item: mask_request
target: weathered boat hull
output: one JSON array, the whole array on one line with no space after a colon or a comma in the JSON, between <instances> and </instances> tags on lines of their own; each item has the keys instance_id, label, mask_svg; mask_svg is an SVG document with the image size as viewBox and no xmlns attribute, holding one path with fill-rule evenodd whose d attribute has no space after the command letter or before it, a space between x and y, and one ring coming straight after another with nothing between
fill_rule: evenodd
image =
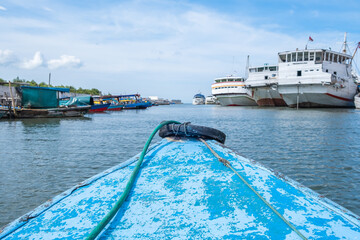
<instances>
[{"instance_id":1,"label":"weathered boat hull","mask_svg":"<svg viewBox=\"0 0 360 240\"><path fill-rule=\"evenodd\" d=\"M257 106L257 104L254 99L249 96L250 95L243 93L245 94L223 94L215 95L219 102L222 106Z\"/></svg>"},{"instance_id":2,"label":"weathered boat hull","mask_svg":"<svg viewBox=\"0 0 360 240\"><path fill-rule=\"evenodd\" d=\"M110 105L111 104L94 104L96 105L92 105L90 111L89 109L89 113L103 112L107 110Z\"/></svg>"},{"instance_id":3,"label":"weathered boat hull","mask_svg":"<svg viewBox=\"0 0 360 240\"><path fill-rule=\"evenodd\" d=\"M8 110L4 110L0 109L0 119L7 114Z\"/></svg>"},{"instance_id":4,"label":"weathered boat hull","mask_svg":"<svg viewBox=\"0 0 360 240\"><path fill-rule=\"evenodd\" d=\"M336 88L332 85L328 86L328 85L323 86L322 84L303 84L299 85L279 85L278 90L289 107L298 107L296 106L307 108L318 107L322 107L327 108L331 107L354 108L354 97L356 93L356 88Z\"/></svg>"},{"instance_id":5,"label":"weathered boat hull","mask_svg":"<svg viewBox=\"0 0 360 240\"><path fill-rule=\"evenodd\" d=\"M134 103L126 104L122 105L124 109L124 110L135 109L145 109L149 107L151 107L151 102L140 102L138 103Z\"/></svg>"},{"instance_id":6,"label":"weathered boat hull","mask_svg":"<svg viewBox=\"0 0 360 240\"><path fill-rule=\"evenodd\" d=\"M121 105L115 105L111 104L107 109L107 111L119 111L123 110L123 106Z\"/></svg>"},{"instance_id":7,"label":"weathered boat hull","mask_svg":"<svg viewBox=\"0 0 360 240\"><path fill-rule=\"evenodd\" d=\"M218 161L205 145L197 140L171 140L165 139L148 151L135 184L123 206L98 239L200 239L299 239L298 235L250 190L231 170ZM86 181L58 196L7 226L0 234L0 238L7 239L84 239L109 211L123 191L134 167L135 157ZM360 222L359 217L303 186L250 160L244 158L213 140L206 142L222 157L228 160L234 169L267 201L305 237L313 239L360 239Z\"/></svg>"},{"instance_id":8,"label":"weathered boat hull","mask_svg":"<svg viewBox=\"0 0 360 240\"><path fill-rule=\"evenodd\" d=\"M280 107L287 106L286 102L283 99L276 89L272 89L272 87L268 86L266 87L260 87L252 89L252 93L253 97L258 105L264 107Z\"/></svg>"},{"instance_id":9,"label":"weathered boat hull","mask_svg":"<svg viewBox=\"0 0 360 240\"><path fill-rule=\"evenodd\" d=\"M16 118L52 118L73 117L81 117L85 115L89 110L91 106L82 106L80 107L59 108L47 109L23 109L17 110L17 113Z\"/></svg>"}]
</instances>

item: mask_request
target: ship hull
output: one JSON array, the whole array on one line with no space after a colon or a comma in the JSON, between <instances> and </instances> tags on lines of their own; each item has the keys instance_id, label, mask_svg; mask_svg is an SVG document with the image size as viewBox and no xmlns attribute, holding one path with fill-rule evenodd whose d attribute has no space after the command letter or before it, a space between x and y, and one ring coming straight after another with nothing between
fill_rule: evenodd
<instances>
[{"instance_id":1,"label":"ship hull","mask_svg":"<svg viewBox=\"0 0 360 240\"><path fill-rule=\"evenodd\" d=\"M282 107L287 106L287 105L283 98L275 88L275 90L270 87L263 87L259 88L252 89L252 93L253 97L258 105L262 107Z\"/></svg>"},{"instance_id":2,"label":"ship hull","mask_svg":"<svg viewBox=\"0 0 360 240\"><path fill-rule=\"evenodd\" d=\"M350 108L354 107L354 97L356 92L355 89L343 88L336 88L332 85L310 84L304 84L300 85L290 85L278 86L278 89L287 105L290 107L313 108L316 107L324 108L341 107L346 108Z\"/></svg>"},{"instance_id":3,"label":"ship hull","mask_svg":"<svg viewBox=\"0 0 360 240\"><path fill-rule=\"evenodd\" d=\"M220 95L216 95L216 97L222 106L257 106L257 104L253 98L246 94L224 94Z\"/></svg>"}]
</instances>

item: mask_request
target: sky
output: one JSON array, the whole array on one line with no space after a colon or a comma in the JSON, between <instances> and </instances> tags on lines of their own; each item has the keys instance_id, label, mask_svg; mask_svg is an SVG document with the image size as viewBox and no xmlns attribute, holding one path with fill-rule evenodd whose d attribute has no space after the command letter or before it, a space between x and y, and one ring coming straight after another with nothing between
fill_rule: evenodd
<instances>
[{"instance_id":1,"label":"sky","mask_svg":"<svg viewBox=\"0 0 360 240\"><path fill-rule=\"evenodd\" d=\"M345 31L348 36L349 47L352 52L360 40L360 5L357 0L342 1L292 0L224 0L220 1L208 0L191 1L187 0L151 0L117 1L105 0L101 1L87 0L0 0L0 78L10 80L17 78L47 83L50 72L52 85L71 85L77 88L97 88L105 94L125 94L140 93L143 97L154 96L170 99L180 99L184 102L190 102L196 93L211 95L211 85L215 78L231 75L244 76L247 56L250 55L250 66L259 66L265 63L276 64L278 52L304 48L310 35L315 40L309 43L308 48L330 48L340 51ZM359 63L359 53L354 60Z\"/></svg>"}]
</instances>

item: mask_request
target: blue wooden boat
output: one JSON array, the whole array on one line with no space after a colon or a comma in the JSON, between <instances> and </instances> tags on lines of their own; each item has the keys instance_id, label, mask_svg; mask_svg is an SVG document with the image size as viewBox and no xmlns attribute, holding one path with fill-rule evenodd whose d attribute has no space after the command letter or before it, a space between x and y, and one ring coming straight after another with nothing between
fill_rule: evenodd
<instances>
[{"instance_id":1,"label":"blue wooden boat","mask_svg":"<svg viewBox=\"0 0 360 240\"><path fill-rule=\"evenodd\" d=\"M342 207L296 182L257 163L241 156L221 143L225 138L214 136L214 130L210 129L210 134L206 135L208 129L185 124L181 125L172 124L162 127L160 134L165 138L140 155L134 157L82 183L52 199L36 209L6 226L0 234L0 239L176 239L360 239L360 222L359 217ZM114 209L114 205L118 207L108 222L103 221ZM120 204L119 201L128 190L128 194ZM129 186L128 179L133 179L133 185ZM104 222L103 228L97 229L100 223ZM132 173L135 169L139 169L138 175ZM96 235L92 235L95 229L99 230Z\"/></svg>"},{"instance_id":2,"label":"blue wooden boat","mask_svg":"<svg viewBox=\"0 0 360 240\"><path fill-rule=\"evenodd\" d=\"M149 101L143 100L139 94L132 94L128 95L112 95L102 96L102 101L108 102L112 103L108 109L110 111L114 108L121 106L124 110L133 109L145 109L152 106L151 102Z\"/></svg>"}]
</instances>

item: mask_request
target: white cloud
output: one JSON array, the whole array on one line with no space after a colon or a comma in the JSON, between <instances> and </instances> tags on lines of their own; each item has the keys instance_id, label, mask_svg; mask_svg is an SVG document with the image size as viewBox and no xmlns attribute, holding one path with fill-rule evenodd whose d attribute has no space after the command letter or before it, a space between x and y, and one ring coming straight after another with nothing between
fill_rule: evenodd
<instances>
[{"instance_id":1,"label":"white cloud","mask_svg":"<svg viewBox=\"0 0 360 240\"><path fill-rule=\"evenodd\" d=\"M10 65L16 62L17 60L17 58L14 53L10 50L1 50L0 48L0 65L4 65L5 66Z\"/></svg>"},{"instance_id":2,"label":"white cloud","mask_svg":"<svg viewBox=\"0 0 360 240\"><path fill-rule=\"evenodd\" d=\"M23 61L20 65L21 68L28 69L33 69L38 67L43 66L44 61L43 58L42 54L39 51L35 53L33 59L29 60L27 60Z\"/></svg>"},{"instance_id":3,"label":"white cloud","mask_svg":"<svg viewBox=\"0 0 360 240\"><path fill-rule=\"evenodd\" d=\"M1 6L0 5L0 10L5 11L7 10L5 7Z\"/></svg>"},{"instance_id":4,"label":"white cloud","mask_svg":"<svg viewBox=\"0 0 360 240\"><path fill-rule=\"evenodd\" d=\"M81 60L75 57L76 56L63 55L59 58L61 59L53 59L48 61L47 64L49 69L55 69L63 67L66 68L78 68L82 66L82 64Z\"/></svg>"}]
</instances>

